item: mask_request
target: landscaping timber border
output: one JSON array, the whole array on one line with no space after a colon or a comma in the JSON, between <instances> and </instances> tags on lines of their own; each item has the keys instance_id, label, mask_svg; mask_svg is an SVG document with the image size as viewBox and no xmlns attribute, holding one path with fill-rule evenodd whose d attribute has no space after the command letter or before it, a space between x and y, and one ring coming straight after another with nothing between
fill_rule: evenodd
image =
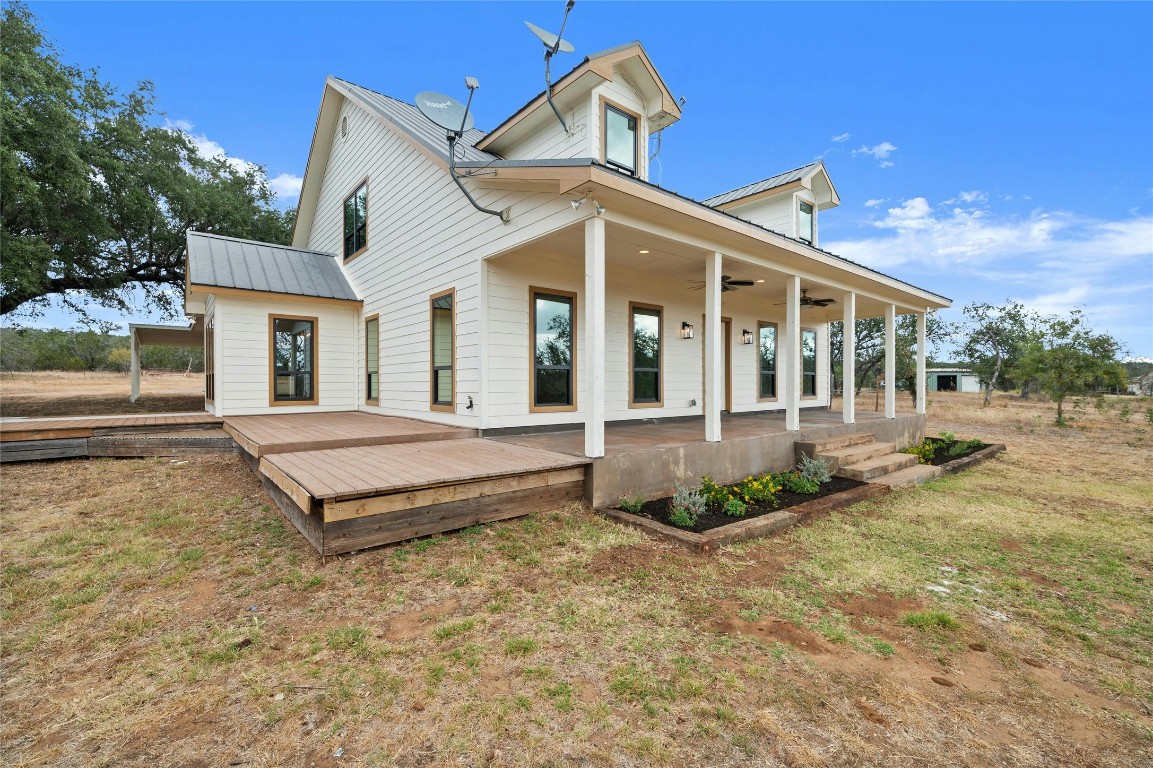
<instances>
[{"instance_id":1,"label":"landscaping timber border","mask_svg":"<svg viewBox=\"0 0 1153 768\"><path fill-rule=\"evenodd\" d=\"M989 460L1006 450L1006 445L1002 444L991 444L967 456L955 460L938 466L945 473L955 473L966 469Z\"/></svg>"}]
</instances>

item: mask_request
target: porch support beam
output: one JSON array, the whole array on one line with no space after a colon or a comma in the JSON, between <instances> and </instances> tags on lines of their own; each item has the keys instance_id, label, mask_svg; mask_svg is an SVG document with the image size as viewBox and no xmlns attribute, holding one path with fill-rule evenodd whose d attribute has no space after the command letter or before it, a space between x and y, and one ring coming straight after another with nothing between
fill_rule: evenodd
<instances>
[{"instance_id":1,"label":"porch support beam","mask_svg":"<svg viewBox=\"0 0 1153 768\"><path fill-rule=\"evenodd\" d=\"M850 291L845 297L843 306L842 357L843 366L842 401L843 421L846 425L855 423L855 323L856 319L855 304L856 294Z\"/></svg>"},{"instance_id":2,"label":"porch support beam","mask_svg":"<svg viewBox=\"0 0 1153 768\"><path fill-rule=\"evenodd\" d=\"M605 220L600 217L592 217L585 222L585 229L584 364L587 392L585 399L585 455L591 459L605 455L604 432L605 361L605 291L606 287L605 266Z\"/></svg>"},{"instance_id":3,"label":"porch support beam","mask_svg":"<svg viewBox=\"0 0 1153 768\"><path fill-rule=\"evenodd\" d=\"M917 348L916 371L916 413L923 416L926 412L926 346L927 324L927 311L917 312Z\"/></svg>"},{"instance_id":4,"label":"porch support beam","mask_svg":"<svg viewBox=\"0 0 1153 768\"><path fill-rule=\"evenodd\" d=\"M722 255L713 251L706 259L705 287L706 299L704 351L705 355L704 399L705 419L705 441L710 442L721 442L721 413L724 403L723 389L724 385L723 375L721 302L722 290L721 280L722 272Z\"/></svg>"},{"instance_id":5,"label":"porch support beam","mask_svg":"<svg viewBox=\"0 0 1153 768\"><path fill-rule=\"evenodd\" d=\"M134 403L138 400L140 393L140 345L139 340L135 332L132 332L130 340L131 382L131 391L130 402Z\"/></svg>"},{"instance_id":6,"label":"porch support beam","mask_svg":"<svg viewBox=\"0 0 1153 768\"><path fill-rule=\"evenodd\" d=\"M886 304L885 312L885 418L895 419L896 413L896 309L894 304Z\"/></svg>"},{"instance_id":7,"label":"porch support beam","mask_svg":"<svg viewBox=\"0 0 1153 768\"><path fill-rule=\"evenodd\" d=\"M796 275L788 275L785 280L786 286L786 315L784 353L785 372L784 370L786 413L785 425L787 431L796 431L800 430L799 413L799 404L801 389L800 324L800 277Z\"/></svg>"}]
</instances>

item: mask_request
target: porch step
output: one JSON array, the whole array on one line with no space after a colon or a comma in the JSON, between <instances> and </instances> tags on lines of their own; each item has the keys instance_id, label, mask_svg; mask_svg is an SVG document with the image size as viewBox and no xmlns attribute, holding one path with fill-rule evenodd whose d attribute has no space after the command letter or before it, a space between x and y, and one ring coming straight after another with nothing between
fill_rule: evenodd
<instances>
[{"instance_id":1,"label":"porch step","mask_svg":"<svg viewBox=\"0 0 1153 768\"><path fill-rule=\"evenodd\" d=\"M868 480L869 483L888 485L891 488L913 485L919 485L942 476L943 470L939 467L928 465L917 464Z\"/></svg>"},{"instance_id":2,"label":"porch step","mask_svg":"<svg viewBox=\"0 0 1153 768\"><path fill-rule=\"evenodd\" d=\"M917 463L917 457L911 454L895 453L890 453L869 459L850 465L840 467L835 474L839 476L859 481L867 481L911 466Z\"/></svg>"},{"instance_id":3,"label":"porch step","mask_svg":"<svg viewBox=\"0 0 1153 768\"><path fill-rule=\"evenodd\" d=\"M852 446L875 442L875 436L870 433L851 433L843 435L812 441L798 441L794 444L798 457L802 453L810 457L819 454L827 453Z\"/></svg>"},{"instance_id":4,"label":"porch step","mask_svg":"<svg viewBox=\"0 0 1153 768\"><path fill-rule=\"evenodd\" d=\"M840 467L854 465L875 458L895 453L895 446L891 443L884 443L868 442L836 449L818 452L817 456L827 462L831 473L836 473Z\"/></svg>"}]
</instances>

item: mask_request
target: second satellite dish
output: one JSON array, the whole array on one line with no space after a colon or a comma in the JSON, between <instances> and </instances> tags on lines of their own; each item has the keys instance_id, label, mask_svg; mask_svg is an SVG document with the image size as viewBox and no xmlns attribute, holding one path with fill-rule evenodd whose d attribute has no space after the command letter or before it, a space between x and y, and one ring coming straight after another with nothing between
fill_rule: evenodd
<instances>
[{"instance_id":1,"label":"second satellite dish","mask_svg":"<svg viewBox=\"0 0 1153 768\"><path fill-rule=\"evenodd\" d=\"M572 44L545 30L538 26L526 21L525 24L544 44L549 50L557 50L561 52L568 53L573 52L575 49Z\"/></svg>"},{"instance_id":2,"label":"second satellite dish","mask_svg":"<svg viewBox=\"0 0 1153 768\"><path fill-rule=\"evenodd\" d=\"M458 134L470 130L474 127L473 117L466 106L451 96L431 91L426 91L416 94L416 107L431 121L442 128Z\"/></svg>"}]
</instances>

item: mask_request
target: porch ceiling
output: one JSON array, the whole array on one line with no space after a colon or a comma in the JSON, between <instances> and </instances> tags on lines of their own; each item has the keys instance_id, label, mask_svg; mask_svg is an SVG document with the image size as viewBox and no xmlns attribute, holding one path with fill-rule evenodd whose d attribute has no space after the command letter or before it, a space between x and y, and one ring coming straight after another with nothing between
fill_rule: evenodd
<instances>
[{"instance_id":1,"label":"porch ceiling","mask_svg":"<svg viewBox=\"0 0 1153 768\"><path fill-rule=\"evenodd\" d=\"M609 221L606 226L606 258L609 265L617 268L681 280L686 291L699 294L704 305L703 289L706 257L712 252L690 244ZM788 273L752 264L727 256L723 258L723 273L737 280L763 281L754 285L735 288L742 296L774 304L784 304L786 297L785 279ZM578 263L584 258L584 229L583 222L550 234L522 250L541 248ZM801 286L817 298L834 298L837 303L825 308L802 308L803 317L837 320L842 316L841 308L848 292L817 281L802 279ZM858 293L856 307L857 317L879 317L885 314L886 303Z\"/></svg>"}]
</instances>

